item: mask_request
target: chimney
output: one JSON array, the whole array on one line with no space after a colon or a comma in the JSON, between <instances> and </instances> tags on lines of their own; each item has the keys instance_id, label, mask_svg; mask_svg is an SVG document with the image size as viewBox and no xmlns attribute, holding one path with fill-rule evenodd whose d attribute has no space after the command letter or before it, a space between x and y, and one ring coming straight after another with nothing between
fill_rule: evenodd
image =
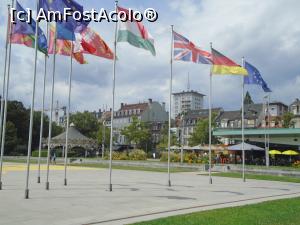
<instances>
[{"instance_id":1,"label":"chimney","mask_svg":"<svg viewBox=\"0 0 300 225\"><path fill-rule=\"evenodd\" d=\"M125 107L124 106L124 103L121 103L121 108Z\"/></svg>"},{"instance_id":2,"label":"chimney","mask_svg":"<svg viewBox=\"0 0 300 225\"><path fill-rule=\"evenodd\" d=\"M148 100L151 105L153 101L150 97Z\"/></svg>"},{"instance_id":3,"label":"chimney","mask_svg":"<svg viewBox=\"0 0 300 225\"><path fill-rule=\"evenodd\" d=\"M164 102L162 102L162 106L165 111L166 109L166 103Z\"/></svg>"},{"instance_id":4,"label":"chimney","mask_svg":"<svg viewBox=\"0 0 300 225\"><path fill-rule=\"evenodd\" d=\"M112 108L110 108L110 112L112 112Z\"/></svg>"}]
</instances>

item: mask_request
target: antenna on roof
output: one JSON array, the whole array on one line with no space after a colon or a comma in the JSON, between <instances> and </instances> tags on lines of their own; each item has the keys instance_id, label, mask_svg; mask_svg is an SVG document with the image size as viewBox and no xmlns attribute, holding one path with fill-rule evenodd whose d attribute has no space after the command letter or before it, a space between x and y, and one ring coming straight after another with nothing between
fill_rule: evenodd
<instances>
[{"instance_id":1,"label":"antenna on roof","mask_svg":"<svg viewBox=\"0 0 300 225\"><path fill-rule=\"evenodd\" d=\"M189 71L188 73L187 86L187 91L190 91L190 82Z\"/></svg>"}]
</instances>

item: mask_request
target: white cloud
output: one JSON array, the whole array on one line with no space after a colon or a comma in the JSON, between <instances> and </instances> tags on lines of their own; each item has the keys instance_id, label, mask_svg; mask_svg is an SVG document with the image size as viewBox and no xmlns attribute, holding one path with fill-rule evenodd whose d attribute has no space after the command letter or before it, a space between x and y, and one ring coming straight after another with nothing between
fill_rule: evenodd
<instances>
[{"instance_id":1,"label":"white cloud","mask_svg":"<svg viewBox=\"0 0 300 225\"><path fill-rule=\"evenodd\" d=\"M177 32L181 33L201 47L208 50L211 40L216 49L240 63L242 55L258 68L274 92L272 95L274 99L283 101L289 104L295 98L300 96L295 87L299 86L299 68L298 63L300 56L300 28L297 22L300 20L299 8L300 2L296 0L263 1L259 0L246 1L234 0L204 0L200 1L192 0L176 0L170 1L165 0L155 4L160 14L158 23L146 23L147 28L155 38L157 53L157 57L152 57L150 53L141 49L137 49L125 43L119 43L118 48L118 54L116 86L116 109L122 101L129 103L143 101L149 98L162 102L168 102L170 66L170 24L174 24ZM89 65L74 65L74 77L72 97L72 110L96 110L104 105L110 105L111 101L112 71L112 62L100 58L88 56ZM30 102L34 51L25 47L13 46L12 79L10 93L11 98L23 101L28 106ZM186 89L187 79L187 73L190 72L191 88L207 95L208 91L208 78L209 68L205 65L197 65L190 63L174 62L174 91L180 91ZM236 77L214 77L213 88L213 105L232 109L240 107L241 91L240 79ZM57 63L56 88L55 96L64 106L67 102L67 85L69 69L69 58L59 56ZM107 23L90 24L107 42L112 48L113 38L113 25ZM39 60L37 86L37 109L41 104L41 93L43 69L43 57L39 53ZM260 101L264 94L259 87L248 87L255 100ZM52 58L50 56L47 84L47 104L49 104ZM0 24L0 45L4 47L5 29L6 22ZM143 3L132 0L127 3L129 7L143 8L144 4L148 7L150 3ZM0 3L0 20L5 21L6 4ZM0 66L4 63L4 52L2 47L0 57ZM78 1L91 7L94 0ZM35 7L31 1L21 1L28 6ZM103 4L110 4L109 0L105 0Z\"/></svg>"}]
</instances>

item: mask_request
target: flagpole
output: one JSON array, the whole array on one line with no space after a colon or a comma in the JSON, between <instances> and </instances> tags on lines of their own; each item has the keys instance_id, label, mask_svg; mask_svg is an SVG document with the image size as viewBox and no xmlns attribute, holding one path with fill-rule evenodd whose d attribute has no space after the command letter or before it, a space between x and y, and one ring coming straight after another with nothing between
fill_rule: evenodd
<instances>
[{"instance_id":1,"label":"flagpole","mask_svg":"<svg viewBox=\"0 0 300 225\"><path fill-rule=\"evenodd\" d=\"M267 133L268 140L267 138L268 142L267 147L266 164L268 168L269 166L269 158L270 142L270 131L269 133L270 127L270 121L271 123L270 119L270 115L269 111L270 105L270 92L268 95L268 135Z\"/></svg>"},{"instance_id":2,"label":"flagpole","mask_svg":"<svg viewBox=\"0 0 300 225\"><path fill-rule=\"evenodd\" d=\"M3 87L1 101L0 125L0 137L1 139L2 137L1 146L0 167L0 190L2 190L2 172L3 166L4 146L5 137L6 123L6 114L5 112L5 116L3 119L4 108L5 106L5 111L7 111L7 98L8 94L9 78L10 68L11 48L11 41L9 41L10 38L12 34L11 28L10 17L10 10L11 6L9 3L8 5L8 16L7 31L6 35L5 56L4 64L3 83ZM7 74L6 72L7 68L7 64L9 68ZM8 77L8 81L6 81L6 76ZM12 6L14 4L12 0ZM8 57L8 52L9 52L9 56ZM7 58L8 58L8 62L7 63ZM2 138L3 134L4 138ZM3 133L2 131L3 128Z\"/></svg>"},{"instance_id":3,"label":"flagpole","mask_svg":"<svg viewBox=\"0 0 300 225\"><path fill-rule=\"evenodd\" d=\"M171 137L171 120L172 102L172 89L173 71L173 54L174 40L173 35L174 29L174 25L171 25L171 32L172 37L171 42L171 52L170 71L170 80L169 97L169 121L168 138L168 186L171 187L170 169L170 155Z\"/></svg>"},{"instance_id":4,"label":"flagpole","mask_svg":"<svg viewBox=\"0 0 300 225\"><path fill-rule=\"evenodd\" d=\"M212 167L212 145L211 147L212 141L212 66L210 72L209 89L209 99L208 97L209 105L209 184L212 184L212 175L211 171ZM212 41L210 44L211 50L212 52Z\"/></svg>"},{"instance_id":5,"label":"flagpole","mask_svg":"<svg viewBox=\"0 0 300 225\"><path fill-rule=\"evenodd\" d=\"M111 193L112 189L112 159L113 141L113 128L114 116L115 98L115 87L116 69L116 63L117 45L117 34L118 24L116 21L115 28L114 52L113 71L113 75L112 80L113 84L112 93L112 104L111 121L110 140L110 152L109 171L109 190ZM115 0L115 10L117 13L118 4L118 0Z\"/></svg>"},{"instance_id":6,"label":"flagpole","mask_svg":"<svg viewBox=\"0 0 300 225\"><path fill-rule=\"evenodd\" d=\"M46 184L46 190L49 190L49 171L50 155L51 145L52 129L53 111L54 93L55 74L56 72L56 47L57 31L55 27L54 41L54 45L53 60L53 69L52 78L51 97L50 111L49 128L48 135L48 139L47 162L47 167Z\"/></svg>"},{"instance_id":7,"label":"flagpole","mask_svg":"<svg viewBox=\"0 0 300 225\"><path fill-rule=\"evenodd\" d=\"M245 173L245 157L244 140L245 142L244 133L244 85L245 87L244 82L244 76L242 76L242 119L241 123L242 129L242 156L243 160L242 158L243 163L242 174L243 182L246 182ZM243 56L242 61L242 65L244 69L245 67L245 61Z\"/></svg>"},{"instance_id":8,"label":"flagpole","mask_svg":"<svg viewBox=\"0 0 300 225\"><path fill-rule=\"evenodd\" d=\"M41 161L41 156L42 142L43 134L44 120L45 102L45 92L46 86L47 68L47 61L48 55L45 55L44 68L43 89L42 106L41 116L40 127L40 134L39 145L38 162L38 174L37 183L41 183L40 179ZM47 40L49 40L49 31L48 33L49 26L47 22L46 33L47 31Z\"/></svg>"},{"instance_id":9,"label":"flagpole","mask_svg":"<svg viewBox=\"0 0 300 225\"><path fill-rule=\"evenodd\" d=\"M29 133L28 142L28 146L27 165L27 171L25 191L25 199L28 199L29 197L29 183L30 163L31 154L32 142L32 136L33 126L34 106L35 94L36 80L37 68L37 64L38 44L38 33L39 23L40 22L36 21L35 40L35 47L34 66L34 70L32 88L32 94L31 105L30 118ZM36 6L37 12L39 9L39 1L37 0L36 2Z\"/></svg>"},{"instance_id":10,"label":"flagpole","mask_svg":"<svg viewBox=\"0 0 300 225\"><path fill-rule=\"evenodd\" d=\"M70 61L70 65L69 82L69 87L68 100L67 117L66 132L65 149L64 170L64 185L67 186L67 166L68 148L69 128L70 120L70 116L71 98L72 83L73 67L73 47L74 49L73 41L71 41L71 48Z\"/></svg>"}]
</instances>

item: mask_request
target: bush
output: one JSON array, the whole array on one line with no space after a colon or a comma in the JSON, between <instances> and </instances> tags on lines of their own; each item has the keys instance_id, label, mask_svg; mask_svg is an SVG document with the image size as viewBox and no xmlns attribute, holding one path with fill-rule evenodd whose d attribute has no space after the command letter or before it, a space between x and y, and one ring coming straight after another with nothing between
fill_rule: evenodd
<instances>
[{"instance_id":1,"label":"bush","mask_svg":"<svg viewBox=\"0 0 300 225\"><path fill-rule=\"evenodd\" d=\"M40 151L36 150L32 152L32 157L38 157L39 156L39 152ZM42 150L41 153L41 157L47 157L47 152L48 154L47 150Z\"/></svg>"},{"instance_id":2,"label":"bush","mask_svg":"<svg viewBox=\"0 0 300 225\"><path fill-rule=\"evenodd\" d=\"M179 162L181 161L181 157L179 153L170 152L170 162ZM168 160L168 154L167 152L163 152L161 155L160 161L165 162L169 161Z\"/></svg>"},{"instance_id":3,"label":"bush","mask_svg":"<svg viewBox=\"0 0 300 225\"><path fill-rule=\"evenodd\" d=\"M8 155L13 156L26 156L27 154L27 152L28 150L26 145L18 145L15 150L9 153Z\"/></svg>"},{"instance_id":4,"label":"bush","mask_svg":"<svg viewBox=\"0 0 300 225\"><path fill-rule=\"evenodd\" d=\"M208 163L208 156L203 156L199 155L199 156L195 153L191 152L193 153L185 153L183 156L183 162L186 163L192 164L197 163L204 163L202 164ZM170 162L181 162L181 153L178 153L170 152ZM160 161L165 162L169 161L168 160L168 154L167 152L163 152L161 155Z\"/></svg>"},{"instance_id":5,"label":"bush","mask_svg":"<svg viewBox=\"0 0 300 225\"><path fill-rule=\"evenodd\" d=\"M295 161L293 165L293 167L298 168L300 168L300 160L296 161Z\"/></svg>"},{"instance_id":6,"label":"bush","mask_svg":"<svg viewBox=\"0 0 300 225\"><path fill-rule=\"evenodd\" d=\"M115 160L128 160L129 158L127 154L127 152L119 152L113 151L112 154L112 159ZM109 159L109 153L107 157L105 157L105 159Z\"/></svg>"},{"instance_id":7,"label":"bush","mask_svg":"<svg viewBox=\"0 0 300 225\"><path fill-rule=\"evenodd\" d=\"M136 149L134 150L129 153L129 160L139 161L140 160L145 160L147 159L147 155L144 151L139 149Z\"/></svg>"}]
</instances>

